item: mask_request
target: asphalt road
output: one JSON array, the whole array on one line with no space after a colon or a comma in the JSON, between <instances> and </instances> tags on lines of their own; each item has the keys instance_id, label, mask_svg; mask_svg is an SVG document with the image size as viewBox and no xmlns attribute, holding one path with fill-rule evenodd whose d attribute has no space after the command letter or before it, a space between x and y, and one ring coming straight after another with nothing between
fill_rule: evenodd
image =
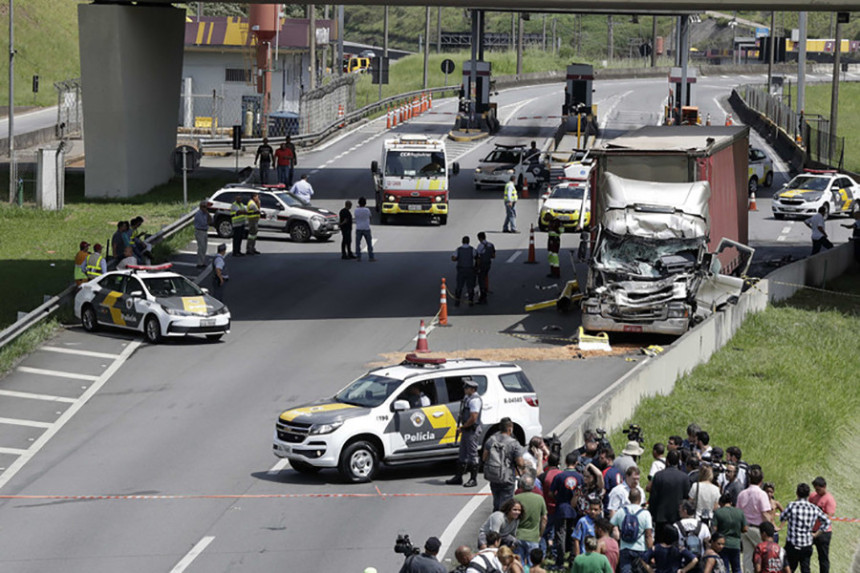
<instances>
[{"instance_id":1,"label":"asphalt road","mask_svg":"<svg viewBox=\"0 0 860 573\"><path fill-rule=\"evenodd\" d=\"M219 344L194 339L149 346L136 337L110 331L90 336L77 328L66 331L33 354L0 384L0 570L26 573L62 569L68 573L297 570L360 571L371 564L381 571L396 571L403 559L391 551L398 532L409 533L416 543L447 530L452 539L469 541L473 530L454 536L465 490L443 486L452 466L441 464L383 470L374 484L347 485L331 470L312 476L298 474L271 455L271 438L277 414L291 405L333 394L386 352L405 352L413 348L419 320L435 316L441 277L455 278L450 256L464 235L486 230L499 251L491 277L491 304L451 310L451 327L430 332L431 350L547 348L576 333L578 314L561 315L552 310L526 315L522 305L553 296L546 273L542 234L537 237L539 265L524 265L529 234L500 234L504 211L499 191L474 191L470 172L495 140L449 146L464 170L453 181L449 225L405 221L373 228L378 263L340 260L339 237L327 243L292 244L285 236L265 234L258 247L265 255L228 260L231 279L226 298L234 317L233 331ZM337 210L345 200L372 194L369 164L379 156L384 129L377 121L300 158L300 172L311 171L318 204ZM521 362L541 397L541 418L546 433L635 364L621 356L570 361ZM497 96L504 128L497 140L544 140L552 135L562 97L561 84L508 90ZM595 98L604 114L607 134L656 121L667 86L657 79L595 83ZM800 252L809 247L808 231L801 225L772 220L765 197L750 218L754 241ZM444 134L453 120L451 101L396 131ZM720 98L737 79L700 80L703 113L720 114ZM536 199L519 202L519 228L535 220ZM564 279L574 278L569 261L562 256ZM567 237L562 247L576 248L575 239Z\"/></svg>"}]
</instances>

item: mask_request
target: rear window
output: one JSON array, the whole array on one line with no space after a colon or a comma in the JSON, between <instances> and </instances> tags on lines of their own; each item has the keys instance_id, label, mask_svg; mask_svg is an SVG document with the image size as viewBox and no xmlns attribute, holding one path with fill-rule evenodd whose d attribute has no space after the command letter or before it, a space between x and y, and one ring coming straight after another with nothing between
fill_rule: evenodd
<instances>
[{"instance_id":1,"label":"rear window","mask_svg":"<svg viewBox=\"0 0 860 573\"><path fill-rule=\"evenodd\" d=\"M213 196L213 200L221 202L232 203L235 199L238 193L239 192L233 191L226 191L221 193L217 193Z\"/></svg>"},{"instance_id":2,"label":"rear window","mask_svg":"<svg viewBox=\"0 0 860 573\"><path fill-rule=\"evenodd\" d=\"M522 371L499 375L499 378L505 390L515 393L532 393L534 390L531 384L523 372Z\"/></svg>"},{"instance_id":3,"label":"rear window","mask_svg":"<svg viewBox=\"0 0 860 573\"><path fill-rule=\"evenodd\" d=\"M464 396L463 383L466 379L474 380L478 385L478 394L482 395L486 392L487 386L487 377L482 375L464 375L462 376L451 376L445 378L446 389L448 394L448 402L460 402Z\"/></svg>"}]
</instances>

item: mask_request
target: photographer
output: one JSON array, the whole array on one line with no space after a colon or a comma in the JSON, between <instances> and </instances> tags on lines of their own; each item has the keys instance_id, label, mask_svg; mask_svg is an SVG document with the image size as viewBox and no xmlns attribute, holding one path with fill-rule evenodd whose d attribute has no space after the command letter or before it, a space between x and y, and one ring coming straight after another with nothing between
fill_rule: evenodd
<instances>
[{"instance_id":1,"label":"photographer","mask_svg":"<svg viewBox=\"0 0 860 573\"><path fill-rule=\"evenodd\" d=\"M425 553L408 555L399 573L447 573L445 568L436 558L441 546L441 541L434 536L427 539L424 547Z\"/></svg>"}]
</instances>

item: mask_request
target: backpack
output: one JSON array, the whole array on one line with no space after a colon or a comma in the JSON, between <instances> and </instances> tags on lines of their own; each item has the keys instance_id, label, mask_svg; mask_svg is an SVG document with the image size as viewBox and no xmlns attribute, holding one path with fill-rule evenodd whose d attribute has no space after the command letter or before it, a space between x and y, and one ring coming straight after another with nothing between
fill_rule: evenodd
<instances>
[{"instance_id":1,"label":"backpack","mask_svg":"<svg viewBox=\"0 0 860 573\"><path fill-rule=\"evenodd\" d=\"M620 531L620 536L621 540L627 543L636 543L640 535L638 515L644 510L640 509L635 513L630 513L626 506L622 510L625 515L622 521Z\"/></svg>"},{"instance_id":2,"label":"backpack","mask_svg":"<svg viewBox=\"0 0 860 573\"><path fill-rule=\"evenodd\" d=\"M479 554L477 557L480 557L483 562L483 565L477 563L473 560L469 565L468 568L477 570L482 573L503 573L486 557L488 556Z\"/></svg>"},{"instance_id":3,"label":"backpack","mask_svg":"<svg viewBox=\"0 0 860 573\"><path fill-rule=\"evenodd\" d=\"M513 481L513 471L510 465L510 461L507 455L507 445L508 441L503 434L499 434L496 438L493 439L489 447L488 456L484 464L484 475L487 480L492 483L509 483Z\"/></svg>"},{"instance_id":4,"label":"backpack","mask_svg":"<svg viewBox=\"0 0 860 573\"><path fill-rule=\"evenodd\" d=\"M703 524L700 521L692 530L688 530L678 521L678 528L681 533L681 542L682 546L692 553L699 559L701 559L704 553L703 543L698 535Z\"/></svg>"}]
</instances>

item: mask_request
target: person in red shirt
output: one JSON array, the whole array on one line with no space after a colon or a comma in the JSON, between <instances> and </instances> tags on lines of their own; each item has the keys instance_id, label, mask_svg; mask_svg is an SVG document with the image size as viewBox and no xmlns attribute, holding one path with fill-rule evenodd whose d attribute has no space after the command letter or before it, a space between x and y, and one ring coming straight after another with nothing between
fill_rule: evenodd
<instances>
[{"instance_id":1,"label":"person in red shirt","mask_svg":"<svg viewBox=\"0 0 860 573\"><path fill-rule=\"evenodd\" d=\"M829 525L816 535L815 534L821 527L821 522L817 520L813 527L813 544L816 548L819 564L819 573L829 573L830 569L829 553L829 549L832 533L832 526ZM814 479L812 483L815 493L810 494L809 502L817 506L832 520L835 514L836 504L835 499L831 493L827 491L827 485L824 477L819 476Z\"/></svg>"},{"instance_id":2,"label":"person in red shirt","mask_svg":"<svg viewBox=\"0 0 860 573\"><path fill-rule=\"evenodd\" d=\"M288 185L290 169L294 161L295 155L292 149L285 142L275 151L275 155L277 170L278 182L285 185Z\"/></svg>"},{"instance_id":3,"label":"person in red shirt","mask_svg":"<svg viewBox=\"0 0 860 573\"><path fill-rule=\"evenodd\" d=\"M785 552L778 544L773 541L773 537L775 529L772 523L764 521L760 526L761 543L757 544L753 552L754 573L790 573L791 570L786 561L785 556Z\"/></svg>"}]
</instances>

